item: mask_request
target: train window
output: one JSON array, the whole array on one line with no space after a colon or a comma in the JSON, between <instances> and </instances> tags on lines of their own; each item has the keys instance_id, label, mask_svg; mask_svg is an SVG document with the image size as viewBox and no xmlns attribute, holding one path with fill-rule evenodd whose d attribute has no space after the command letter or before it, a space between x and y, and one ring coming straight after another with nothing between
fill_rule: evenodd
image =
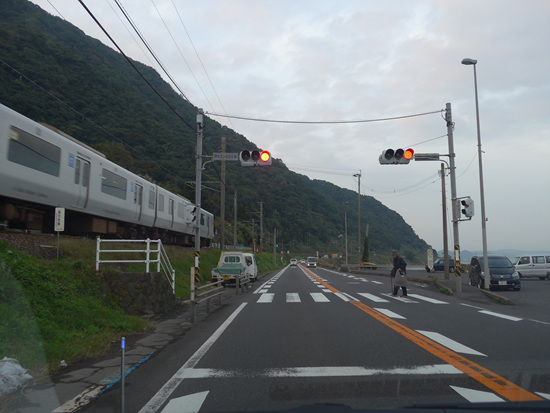
<instances>
[{"instance_id":1,"label":"train window","mask_svg":"<svg viewBox=\"0 0 550 413\"><path fill-rule=\"evenodd\" d=\"M106 169L102 169L102 180L101 191L106 194L125 200L126 198L127 184L127 180L121 176L114 173Z\"/></svg>"},{"instance_id":2,"label":"train window","mask_svg":"<svg viewBox=\"0 0 550 413\"><path fill-rule=\"evenodd\" d=\"M200 225L203 226L205 225L205 218L204 214L201 213Z\"/></svg>"},{"instance_id":3,"label":"train window","mask_svg":"<svg viewBox=\"0 0 550 413\"><path fill-rule=\"evenodd\" d=\"M164 195L160 194L159 193L158 202L158 211L160 212L164 212L164 203L165 203L164 199Z\"/></svg>"},{"instance_id":4,"label":"train window","mask_svg":"<svg viewBox=\"0 0 550 413\"><path fill-rule=\"evenodd\" d=\"M174 201L173 199L169 199L169 215L173 216L174 214Z\"/></svg>"},{"instance_id":5,"label":"train window","mask_svg":"<svg viewBox=\"0 0 550 413\"><path fill-rule=\"evenodd\" d=\"M82 186L87 188L89 180L90 164L87 162L83 162L82 175Z\"/></svg>"},{"instance_id":6,"label":"train window","mask_svg":"<svg viewBox=\"0 0 550 413\"><path fill-rule=\"evenodd\" d=\"M74 182L75 184L79 184L80 182L80 175L81 163L80 159L77 159L75 165L75 171Z\"/></svg>"},{"instance_id":7,"label":"train window","mask_svg":"<svg viewBox=\"0 0 550 413\"><path fill-rule=\"evenodd\" d=\"M140 206L142 205L143 189L143 188L141 185L137 184L135 185L134 200L134 204L136 204Z\"/></svg>"},{"instance_id":8,"label":"train window","mask_svg":"<svg viewBox=\"0 0 550 413\"><path fill-rule=\"evenodd\" d=\"M9 136L8 160L16 163L48 174L54 176L59 176L61 151L59 147L34 136L16 127L11 126Z\"/></svg>"},{"instance_id":9,"label":"train window","mask_svg":"<svg viewBox=\"0 0 550 413\"><path fill-rule=\"evenodd\" d=\"M178 218L183 219L185 218L185 209L183 204L182 203L178 203Z\"/></svg>"},{"instance_id":10,"label":"train window","mask_svg":"<svg viewBox=\"0 0 550 413\"><path fill-rule=\"evenodd\" d=\"M155 194L154 190L150 189L149 194L149 196L148 205L150 209L154 209L155 207Z\"/></svg>"}]
</instances>

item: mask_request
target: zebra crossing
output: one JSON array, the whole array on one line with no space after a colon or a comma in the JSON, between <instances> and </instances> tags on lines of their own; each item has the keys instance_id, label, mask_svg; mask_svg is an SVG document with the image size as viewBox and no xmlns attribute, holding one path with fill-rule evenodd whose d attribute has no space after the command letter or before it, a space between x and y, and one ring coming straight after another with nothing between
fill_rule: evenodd
<instances>
[{"instance_id":1,"label":"zebra crossing","mask_svg":"<svg viewBox=\"0 0 550 413\"><path fill-rule=\"evenodd\" d=\"M388 303L394 300L408 304L417 304L423 302L427 302L432 304L441 305L449 304L448 302L417 294L409 294L408 297L395 297L388 293L381 293L378 295L370 293L365 293L359 292L351 294L340 292L334 292L323 287L322 292L313 292L299 293L295 292L279 293L271 293L265 288L258 291L259 296L255 302L259 304L268 304L277 301L283 301L287 303L300 303L309 301L316 303L327 303L337 301L342 301L346 302L355 301L364 301L374 303Z\"/></svg>"},{"instance_id":2,"label":"zebra crossing","mask_svg":"<svg viewBox=\"0 0 550 413\"><path fill-rule=\"evenodd\" d=\"M339 291L330 287L328 280L320 276L312 276L306 273L307 278L313 283L313 285L319 288L319 292L313 292L301 293L293 292L279 293L275 294L270 292L270 288L282 275L284 271L281 271L257 289L253 294L260 294L255 303L262 304L268 304L282 301L290 304L293 303L311 302L318 303L328 303L336 301L343 301L345 302L366 300L367 302L380 303L388 303L392 300L397 300L403 303L412 304L416 304L422 302L428 302L434 304L449 304L448 302L442 301L418 294L409 294L408 297L396 297L389 293L382 293L376 294L364 292L359 292L350 294ZM339 273L339 275L355 280L378 284L382 283L378 281L370 281L363 278L353 276Z\"/></svg>"}]
</instances>

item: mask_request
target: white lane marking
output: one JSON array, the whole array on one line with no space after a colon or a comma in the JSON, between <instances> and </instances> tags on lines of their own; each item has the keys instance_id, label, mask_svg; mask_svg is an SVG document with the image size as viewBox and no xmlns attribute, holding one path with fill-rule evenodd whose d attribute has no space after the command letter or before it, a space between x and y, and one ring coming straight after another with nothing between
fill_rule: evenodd
<instances>
[{"instance_id":1,"label":"white lane marking","mask_svg":"<svg viewBox=\"0 0 550 413\"><path fill-rule=\"evenodd\" d=\"M548 393L536 392L534 392L538 395L546 399L550 400L550 394Z\"/></svg>"},{"instance_id":2,"label":"white lane marking","mask_svg":"<svg viewBox=\"0 0 550 413\"><path fill-rule=\"evenodd\" d=\"M261 294L265 293L269 291L269 288L265 288L259 291L260 295Z\"/></svg>"},{"instance_id":3,"label":"white lane marking","mask_svg":"<svg viewBox=\"0 0 550 413\"><path fill-rule=\"evenodd\" d=\"M283 273L286 269L286 268L280 271L274 276L270 279L268 280L257 289L253 292L253 294L257 294L262 289L266 286L266 284L270 283L270 285L277 281L278 279Z\"/></svg>"},{"instance_id":4,"label":"white lane marking","mask_svg":"<svg viewBox=\"0 0 550 413\"><path fill-rule=\"evenodd\" d=\"M481 310L484 308L476 306L468 304L462 303L459 304L461 305L477 309Z\"/></svg>"},{"instance_id":5,"label":"white lane marking","mask_svg":"<svg viewBox=\"0 0 550 413\"><path fill-rule=\"evenodd\" d=\"M248 303L245 302L240 305L228 318L187 361L159 390L138 413L157 412L179 385L183 379L178 377L180 375L186 370L194 368L204 355L213 345Z\"/></svg>"},{"instance_id":6,"label":"white lane marking","mask_svg":"<svg viewBox=\"0 0 550 413\"><path fill-rule=\"evenodd\" d=\"M274 297L274 293L263 293L259 298L257 301L257 303L270 303L272 302Z\"/></svg>"},{"instance_id":7,"label":"white lane marking","mask_svg":"<svg viewBox=\"0 0 550 413\"><path fill-rule=\"evenodd\" d=\"M391 318L400 319L406 319L406 318L390 310L383 308L373 308L377 311Z\"/></svg>"},{"instance_id":8,"label":"white lane marking","mask_svg":"<svg viewBox=\"0 0 550 413\"><path fill-rule=\"evenodd\" d=\"M177 398L171 399L161 413L198 413L207 396L210 391L206 391L197 393Z\"/></svg>"},{"instance_id":9,"label":"white lane marking","mask_svg":"<svg viewBox=\"0 0 550 413\"><path fill-rule=\"evenodd\" d=\"M468 354L473 355L486 356L486 355L462 344L438 333L434 332L419 330L415 330L423 335L444 346L458 353Z\"/></svg>"},{"instance_id":10,"label":"white lane marking","mask_svg":"<svg viewBox=\"0 0 550 413\"><path fill-rule=\"evenodd\" d=\"M450 303L446 302L431 298L416 294L408 294L408 296L425 301L435 304L448 304Z\"/></svg>"},{"instance_id":11,"label":"white lane marking","mask_svg":"<svg viewBox=\"0 0 550 413\"><path fill-rule=\"evenodd\" d=\"M454 386L449 386L463 397L470 402L500 402L505 400L501 398L496 395L496 394L489 392L482 391L470 389Z\"/></svg>"},{"instance_id":12,"label":"white lane marking","mask_svg":"<svg viewBox=\"0 0 550 413\"><path fill-rule=\"evenodd\" d=\"M372 294L368 293L357 293L360 295L372 301L377 302L388 302L390 301Z\"/></svg>"},{"instance_id":13,"label":"white lane marking","mask_svg":"<svg viewBox=\"0 0 550 413\"><path fill-rule=\"evenodd\" d=\"M315 302L330 302L330 300L322 293L310 293L311 296Z\"/></svg>"},{"instance_id":14,"label":"white lane marking","mask_svg":"<svg viewBox=\"0 0 550 413\"><path fill-rule=\"evenodd\" d=\"M256 378L269 377L331 377L362 376L385 375L411 375L456 374L462 374L464 373L451 365L447 364L436 364L401 368L377 369L369 368L362 366L331 366L309 367L299 367L277 368L254 370L232 370L210 369L206 368L202 369L189 369L185 374L186 379L222 378L245 377L252 377Z\"/></svg>"},{"instance_id":15,"label":"white lane marking","mask_svg":"<svg viewBox=\"0 0 550 413\"><path fill-rule=\"evenodd\" d=\"M376 281L369 281L375 284L377 284L382 285L383 283L384 282Z\"/></svg>"},{"instance_id":16,"label":"white lane marking","mask_svg":"<svg viewBox=\"0 0 550 413\"><path fill-rule=\"evenodd\" d=\"M297 303L301 302L300 298L298 293L286 293L286 302L288 303L293 302L297 302Z\"/></svg>"},{"instance_id":17,"label":"white lane marking","mask_svg":"<svg viewBox=\"0 0 550 413\"><path fill-rule=\"evenodd\" d=\"M324 288L321 290L325 293L332 293L332 290Z\"/></svg>"},{"instance_id":18,"label":"white lane marking","mask_svg":"<svg viewBox=\"0 0 550 413\"><path fill-rule=\"evenodd\" d=\"M513 321L520 321L523 319L515 317L501 314L485 310L481 310L483 311L479 311L479 313L490 315L501 318Z\"/></svg>"},{"instance_id":19,"label":"white lane marking","mask_svg":"<svg viewBox=\"0 0 550 413\"><path fill-rule=\"evenodd\" d=\"M72 399L66 402L62 405L53 410L52 413L65 413L74 412L78 410L92 401L98 397L105 386L100 386L94 385L79 394Z\"/></svg>"}]
</instances>

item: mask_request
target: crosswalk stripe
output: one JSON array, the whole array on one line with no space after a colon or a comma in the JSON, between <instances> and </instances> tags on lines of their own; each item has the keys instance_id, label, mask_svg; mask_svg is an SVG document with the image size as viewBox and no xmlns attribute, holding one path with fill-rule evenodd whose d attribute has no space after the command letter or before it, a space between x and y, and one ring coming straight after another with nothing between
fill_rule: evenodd
<instances>
[{"instance_id":1,"label":"crosswalk stripe","mask_svg":"<svg viewBox=\"0 0 550 413\"><path fill-rule=\"evenodd\" d=\"M301 302L300 298L298 293L286 293L286 302Z\"/></svg>"},{"instance_id":2,"label":"crosswalk stripe","mask_svg":"<svg viewBox=\"0 0 550 413\"><path fill-rule=\"evenodd\" d=\"M311 296L315 302L330 302L330 300L322 293L310 293Z\"/></svg>"},{"instance_id":3,"label":"crosswalk stripe","mask_svg":"<svg viewBox=\"0 0 550 413\"><path fill-rule=\"evenodd\" d=\"M360 295L372 301L377 302L388 302L390 301L372 294L368 293L357 293Z\"/></svg>"},{"instance_id":4,"label":"crosswalk stripe","mask_svg":"<svg viewBox=\"0 0 550 413\"><path fill-rule=\"evenodd\" d=\"M429 302L435 304L450 304L447 302L442 301L435 299L416 294L408 294L409 297L411 297Z\"/></svg>"},{"instance_id":5,"label":"crosswalk stripe","mask_svg":"<svg viewBox=\"0 0 550 413\"><path fill-rule=\"evenodd\" d=\"M382 295L398 300L405 303L419 303L406 297L400 296L393 296L392 294L388 293L382 293Z\"/></svg>"},{"instance_id":6,"label":"crosswalk stripe","mask_svg":"<svg viewBox=\"0 0 550 413\"><path fill-rule=\"evenodd\" d=\"M274 297L274 293L263 293L259 298L257 301L257 303L270 303L272 302Z\"/></svg>"},{"instance_id":7,"label":"crosswalk stripe","mask_svg":"<svg viewBox=\"0 0 550 413\"><path fill-rule=\"evenodd\" d=\"M406 318L390 310L383 308L375 308L373 309L391 318L398 319L406 319Z\"/></svg>"}]
</instances>

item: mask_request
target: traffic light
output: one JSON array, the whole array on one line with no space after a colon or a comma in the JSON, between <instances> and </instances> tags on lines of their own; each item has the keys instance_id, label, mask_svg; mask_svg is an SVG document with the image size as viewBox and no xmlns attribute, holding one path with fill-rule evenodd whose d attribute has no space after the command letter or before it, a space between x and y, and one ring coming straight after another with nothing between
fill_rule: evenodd
<instances>
[{"instance_id":1,"label":"traffic light","mask_svg":"<svg viewBox=\"0 0 550 413\"><path fill-rule=\"evenodd\" d=\"M410 148L405 150L400 148L396 150L390 149L384 150L380 156L379 155L379 160L380 164L408 164L414 156L414 150Z\"/></svg>"},{"instance_id":2,"label":"traffic light","mask_svg":"<svg viewBox=\"0 0 550 413\"><path fill-rule=\"evenodd\" d=\"M264 166L271 165L272 161L271 156L269 151L254 150L250 151L248 150L244 150L239 153L239 159L241 163L241 166Z\"/></svg>"},{"instance_id":3,"label":"traffic light","mask_svg":"<svg viewBox=\"0 0 550 413\"><path fill-rule=\"evenodd\" d=\"M188 215L189 213L191 217L191 222L194 222L196 219L196 213L197 207L194 205L188 205L187 208Z\"/></svg>"},{"instance_id":4,"label":"traffic light","mask_svg":"<svg viewBox=\"0 0 550 413\"><path fill-rule=\"evenodd\" d=\"M464 207L461 209L462 215L463 213L466 217L470 218L474 216L474 202L471 198L467 197L466 198L461 200L461 205Z\"/></svg>"}]
</instances>

